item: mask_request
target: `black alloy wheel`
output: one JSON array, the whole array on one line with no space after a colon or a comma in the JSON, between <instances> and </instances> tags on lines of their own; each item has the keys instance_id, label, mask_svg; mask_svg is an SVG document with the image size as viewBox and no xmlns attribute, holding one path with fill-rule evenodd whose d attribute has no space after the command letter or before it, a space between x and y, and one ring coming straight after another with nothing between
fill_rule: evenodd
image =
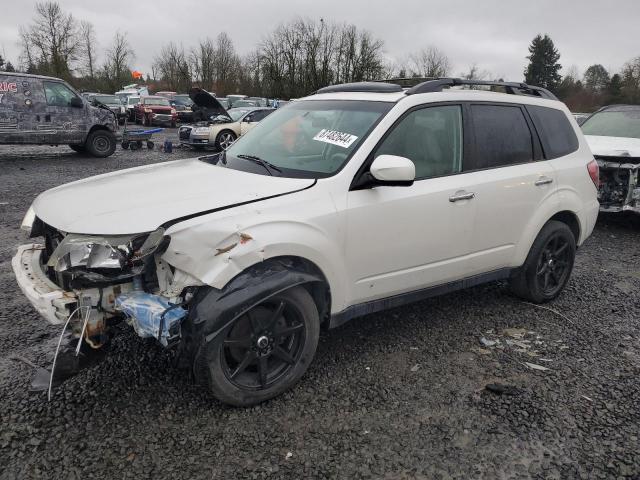
<instances>
[{"instance_id":1,"label":"black alloy wheel","mask_svg":"<svg viewBox=\"0 0 640 480\"><path fill-rule=\"evenodd\" d=\"M559 233L555 233L547 242L539 255L536 270L536 278L539 287L545 296L555 296L564 285L570 273L570 265L572 264L570 243L567 238Z\"/></svg>"}]
</instances>

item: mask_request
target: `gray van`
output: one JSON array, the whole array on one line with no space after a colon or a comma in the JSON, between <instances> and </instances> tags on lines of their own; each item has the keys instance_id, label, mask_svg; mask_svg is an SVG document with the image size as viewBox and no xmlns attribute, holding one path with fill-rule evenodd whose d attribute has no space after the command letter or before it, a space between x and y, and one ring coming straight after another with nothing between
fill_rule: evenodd
<instances>
[{"instance_id":1,"label":"gray van","mask_svg":"<svg viewBox=\"0 0 640 480\"><path fill-rule=\"evenodd\" d=\"M76 152L87 152L96 157L107 157L115 152L117 141L116 136L117 120L113 112L106 107L93 106L64 81L57 78L18 73L0 72L0 144L30 144L57 145L66 144Z\"/></svg>"}]
</instances>

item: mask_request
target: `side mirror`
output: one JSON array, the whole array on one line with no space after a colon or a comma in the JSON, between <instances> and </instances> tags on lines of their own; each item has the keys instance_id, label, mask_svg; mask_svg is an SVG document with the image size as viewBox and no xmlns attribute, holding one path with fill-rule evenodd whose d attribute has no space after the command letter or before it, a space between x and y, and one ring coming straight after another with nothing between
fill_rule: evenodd
<instances>
[{"instance_id":1,"label":"side mirror","mask_svg":"<svg viewBox=\"0 0 640 480\"><path fill-rule=\"evenodd\" d=\"M390 155L380 155L374 159L370 167L370 174L374 180L374 185L397 186L408 186L412 185L415 179L415 166L412 160L405 157Z\"/></svg>"},{"instance_id":2,"label":"side mirror","mask_svg":"<svg viewBox=\"0 0 640 480\"><path fill-rule=\"evenodd\" d=\"M70 101L69 100L69 105L74 108L83 108L84 106L84 104L82 100L78 97L72 97Z\"/></svg>"}]
</instances>

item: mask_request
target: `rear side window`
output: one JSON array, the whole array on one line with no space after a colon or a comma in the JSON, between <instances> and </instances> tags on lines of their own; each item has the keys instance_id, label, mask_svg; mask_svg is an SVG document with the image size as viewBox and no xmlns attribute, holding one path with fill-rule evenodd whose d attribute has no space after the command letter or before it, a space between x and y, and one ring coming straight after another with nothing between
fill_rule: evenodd
<instances>
[{"instance_id":1,"label":"rear side window","mask_svg":"<svg viewBox=\"0 0 640 480\"><path fill-rule=\"evenodd\" d=\"M475 143L476 163L478 168L491 168L529 162L534 158L532 134L520 106L481 105L471 105L471 114L475 135Z\"/></svg>"},{"instance_id":2,"label":"rear side window","mask_svg":"<svg viewBox=\"0 0 640 480\"><path fill-rule=\"evenodd\" d=\"M552 159L564 156L576 151L579 145L578 140L571 125L563 111L551 108L536 106L526 106L529 112L539 133L546 159Z\"/></svg>"}]
</instances>

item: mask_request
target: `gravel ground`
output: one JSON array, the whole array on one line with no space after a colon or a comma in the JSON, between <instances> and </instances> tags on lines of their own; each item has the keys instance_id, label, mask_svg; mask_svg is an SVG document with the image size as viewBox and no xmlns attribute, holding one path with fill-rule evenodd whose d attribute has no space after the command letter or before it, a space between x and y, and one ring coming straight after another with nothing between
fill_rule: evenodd
<instances>
[{"instance_id":1,"label":"gravel ground","mask_svg":"<svg viewBox=\"0 0 640 480\"><path fill-rule=\"evenodd\" d=\"M9 263L17 245L27 240L17 226L33 198L41 191L75 179L131 166L195 156L179 149L170 155L155 151L119 152L107 160L87 158L62 147L0 147L0 369L0 478L350 478L421 479L458 478L640 478L640 220L630 217L601 217L593 235L579 252L572 280L562 296L544 310L513 298L500 282L358 319L321 336L317 357L298 387L281 397L250 409L235 409L218 404L173 366L173 354L125 329L113 342L113 351L104 362L64 383L48 404L45 395L27 393L33 368L10 357L17 354L39 365L46 366L60 330L42 321L17 289Z\"/></svg>"}]
</instances>

